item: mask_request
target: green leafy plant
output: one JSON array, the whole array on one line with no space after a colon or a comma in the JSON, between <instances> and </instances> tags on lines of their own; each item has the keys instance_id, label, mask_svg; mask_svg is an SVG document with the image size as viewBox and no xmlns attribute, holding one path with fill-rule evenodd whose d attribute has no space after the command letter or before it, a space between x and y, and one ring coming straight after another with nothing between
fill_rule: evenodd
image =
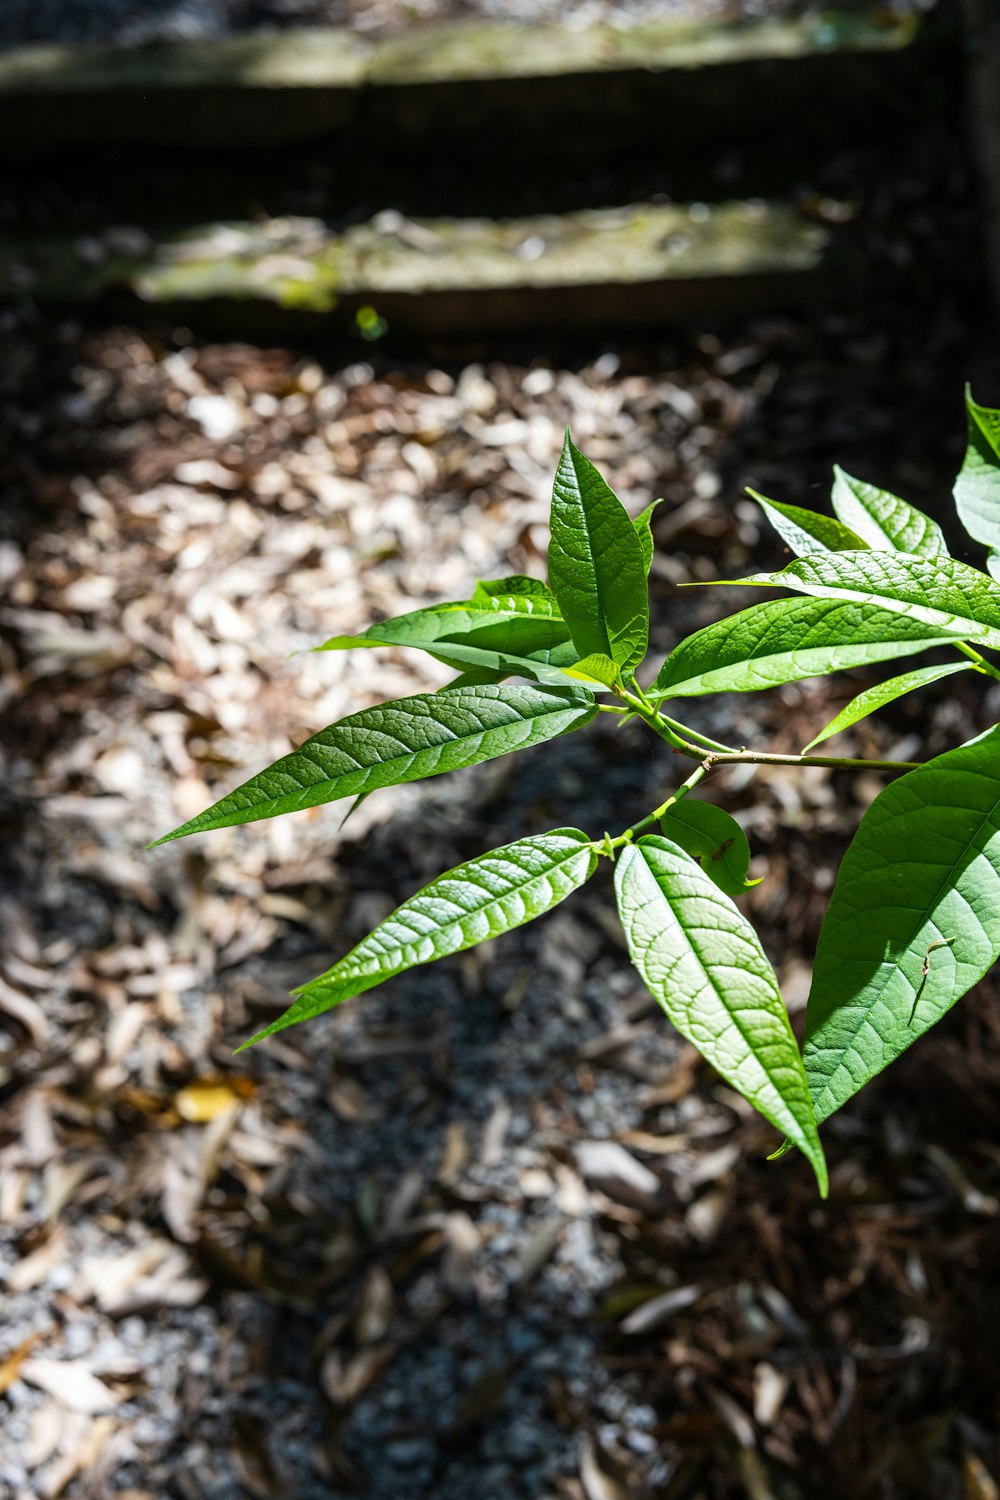
<instances>
[{"instance_id":1,"label":"green leafy plant","mask_svg":"<svg viewBox=\"0 0 1000 1500\"><path fill-rule=\"evenodd\" d=\"M637 720L694 768L659 804L615 836L565 828L530 835L450 869L412 896L328 971L297 989L292 1005L251 1043L322 1012L412 967L462 950L541 916L589 880L603 858L612 862L618 908L632 962L668 1017L727 1081L808 1158L824 1195L828 1178L817 1127L923 1033L981 978L1000 953L1000 725L924 763L813 755L809 750L900 696L960 670L1000 680L983 650L1000 650L1000 583L950 556L938 525L900 498L836 469L832 493L835 518L754 495L795 557L784 569L738 581L797 594L750 606L681 640L649 682L646 670L653 505L634 520L567 434L554 483L548 584L521 575L479 583L469 600L438 604L324 643L319 650L359 649L385 643L421 649L460 674L446 687L361 711L331 725L158 842L269 817L467 767L582 729L601 711ZM728 812L691 795L709 773L743 763L879 771L893 777L864 815L842 864L820 935L801 1051L759 938L736 902L751 885L747 836ZM825 673L911 656L936 646L956 653L944 663L908 670L860 693L796 755L721 744L664 711L671 699L753 691ZM968 394L968 451L954 489L958 515L971 536L1000 556L1000 411L978 406Z\"/></svg>"}]
</instances>

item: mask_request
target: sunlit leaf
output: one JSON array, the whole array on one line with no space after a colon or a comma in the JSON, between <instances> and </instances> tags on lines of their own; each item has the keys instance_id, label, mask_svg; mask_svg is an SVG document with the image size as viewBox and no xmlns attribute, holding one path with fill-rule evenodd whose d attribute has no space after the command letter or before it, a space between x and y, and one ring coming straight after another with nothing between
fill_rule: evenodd
<instances>
[{"instance_id":1,"label":"sunlit leaf","mask_svg":"<svg viewBox=\"0 0 1000 1500\"><path fill-rule=\"evenodd\" d=\"M1000 649L1000 586L977 569L948 557L920 558L905 552L874 551L814 554L793 561L780 571L726 582L765 587L784 588L824 598L862 602L907 615L910 619L964 635L967 639Z\"/></svg>"},{"instance_id":2,"label":"sunlit leaf","mask_svg":"<svg viewBox=\"0 0 1000 1500\"><path fill-rule=\"evenodd\" d=\"M943 1016L984 974L1000 954L1000 728L995 727L974 741L939 756L893 782L871 803L843 860L818 943L806 1023L805 1061L817 1119L824 1120Z\"/></svg>"},{"instance_id":3,"label":"sunlit leaf","mask_svg":"<svg viewBox=\"0 0 1000 1500\"><path fill-rule=\"evenodd\" d=\"M489 684L422 694L362 710L328 727L220 800L215 805L156 842L160 844L185 835L276 816L385 787L471 766L552 738L587 724L597 711L594 699L582 686L571 688Z\"/></svg>"},{"instance_id":4,"label":"sunlit leaf","mask_svg":"<svg viewBox=\"0 0 1000 1500\"><path fill-rule=\"evenodd\" d=\"M640 542L644 569L647 578L651 567L654 549L654 543L651 526L653 516L657 508L663 503L663 499L656 499L647 506L632 522Z\"/></svg>"},{"instance_id":5,"label":"sunlit leaf","mask_svg":"<svg viewBox=\"0 0 1000 1500\"><path fill-rule=\"evenodd\" d=\"M966 388L967 446L962 466L954 485L953 492L959 518L967 533L975 540L987 545L992 555L1000 551L1000 409L981 406L973 399L971 388Z\"/></svg>"},{"instance_id":6,"label":"sunlit leaf","mask_svg":"<svg viewBox=\"0 0 1000 1500\"><path fill-rule=\"evenodd\" d=\"M835 465L832 501L836 514L874 550L899 550L928 558L949 556L941 528L920 510L894 494L851 476Z\"/></svg>"},{"instance_id":7,"label":"sunlit leaf","mask_svg":"<svg viewBox=\"0 0 1000 1500\"><path fill-rule=\"evenodd\" d=\"M918 618L858 602L808 598L775 600L751 607L700 630L681 642L665 661L649 695L656 699L694 696L727 691L754 691L842 669L863 666L916 653L937 644L951 644L965 636L926 624Z\"/></svg>"},{"instance_id":8,"label":"sunlit leaf","mask_svg":"<svg viewBox=\"0 0 1000 1500\"><path fill-rule=\"evenodd\" d=\"M660 822L664 834L698 861L702 868L727 895L737 897L760 883L759 879L747 879L751 855L746 833L732 816L719 806L686 795L669 808Z\"/></svg>"},{"instance_id":9,"label":"sunlit leaf","mask_svg":"<svg viewBox=\"0 0 1000 1500\"><path fill-rule=\"evenodd\" d=\"M642 543L626 510L594 466L580 453L567 433L554 483L549 554L549 580L581 658L596 654L607 656L626 669L636 665L645 654L648 635L648 601Z\"/></svg>"},{"instance_id":10,"label":"sunlit leaf","mask_svg":"<svg viewBox=\"0 0 1000 1500\"><path fill-rule=\"evenodd\" d=\"M747 493L759 503L772 525L796 556L819 552L864 549L868 543L841 521L821 513L768 499L749 487Z\"/></svg>"},{"instance_id":11,"label":"sunlit leaf","mask_svg":"<svg viewBox=\"0 0 1000 1500\"><path fill-rule=\"evenodd\" d=\"M408 969L460 951L511 930L548 911L591 877L598 859L586 834L574 829L561 829L541 835L528 837L475 858L442 875L404 903L326 973L296 991L297 999L281 1017L250 1040L254 1042L301 1021L310 1019Z\"/></svg>"},{"instance_id":12,"label":"sunlit leaf","mask_svg":"<svg viewBox=\"0 0 1000 1500\"><path fill-rule=\"evenodd\" d=\"M803 754L822 742L862 720L871 714L902 696L947 676L972 669L972 665L968 660L919 668L863 690L844 707L803 749Z\"/></svg>"},{"instance_id":13,"label":"sunlit leaf","mask_svg":"<svg viewBox=\"0 0 1000 1500\"><path fill-rule=\"evenodd\" d=\"M672 1022L724 1078L807 1156L825 1195L827 1174L801 1058L772 969L754 929L705 871L672 841L654 834L625 847L618 857L615 882L619 910L632 962Z\"/></svg>"}]
</instances>

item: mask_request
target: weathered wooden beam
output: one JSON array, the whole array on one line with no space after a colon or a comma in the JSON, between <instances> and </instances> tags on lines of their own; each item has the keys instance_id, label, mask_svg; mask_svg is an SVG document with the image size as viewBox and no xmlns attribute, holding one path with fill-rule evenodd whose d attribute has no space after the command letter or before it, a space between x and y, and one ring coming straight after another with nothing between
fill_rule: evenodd
<instances>
[{"instance_id":1,"label":"weathered wooden beam","mask_svg":"<svg viewBox=\"0 0 1000 1500\"><path fill-rule=\"evenodd\" d=\"M576 32L552 27L468 23L415 28L400 36L369 40L341 30L305 30L123 48L40 46L0 53L0 154L105 144L220 149L325 140L374 148L470 143L480 158L530 149L533 154L595 154L650 141L679 150L737 129L744 136L781 120L828 135L854 121L914 110L914 93L928 66L916 17L889 18L882 21L853 16L773 20L742 24L661 22L624 30L599 25Z\"/></svg>"},{"instance_id":2,"label":"weathered wooden beam","mask_svg":"<svg viewBox=\"0 0 1000 1500\"><path fill-rule=\"evenodd\" d=\"M507 220L409 220L391 211L336 234L316 220L289 219L209 226L152 241L137 231L108 230L102 238L41 240L0 248L0 299L24 298L52 308L98 305L206 326L230 323L244 330L305 332L388 325L389 330L452 333L472 330L611 325L651 326L708 320L856 288L860 267L836 246L827 227L804 219L787 203L740 202L689 206L645 205Z\"/></svg>"}]
</instances>

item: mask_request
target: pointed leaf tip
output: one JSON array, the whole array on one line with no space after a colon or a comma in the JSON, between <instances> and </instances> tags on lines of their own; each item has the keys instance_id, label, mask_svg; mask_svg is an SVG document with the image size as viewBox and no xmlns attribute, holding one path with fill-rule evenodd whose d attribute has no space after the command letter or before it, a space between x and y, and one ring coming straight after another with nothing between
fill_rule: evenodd
<instances>
[{"instance_id":1,"label":"pointed leaf tip","mask_svg":"<svg viewBox=\"0 0 1000 1500\"><path fill-rule=\"evenodd\" d=\"M213 807L155 842L164 843L183 836L267 818L474 765L528 747L586 725L598 711L592 694L583 686L485 685L442 689L437 693L416 695L360 711L328 727L217 802Z\"/></svg>"},{"instance_id":2,"label":"pointed leaf tip","mask_svg":"<svg viewBox=\"0 0 1000 1500\"><path fill-rule=\"evenodd\" d=\"M549 581L580 657L606 655L627 671L644 657L648 639L648 594L642 541L626 510L595 467L578 451L567 433L553 485L549 556Z\"/></svg>"},{"instance_id":3,"label":"pointed leaf tip","mask_svg":"<svg viewBox=\"0 0 1000 1500\"><path fill-rule=\"evenodd\" d=\"M516 928L551 909L591 877L599 859L587 834L569 827L523 839L481 855L440 876L403 904L327 972L294 991L296 998L285 1013L243 1045L248 1046L291 1025L312 1018L406 970L461 951Z\"/></svg>"}]
</instances>

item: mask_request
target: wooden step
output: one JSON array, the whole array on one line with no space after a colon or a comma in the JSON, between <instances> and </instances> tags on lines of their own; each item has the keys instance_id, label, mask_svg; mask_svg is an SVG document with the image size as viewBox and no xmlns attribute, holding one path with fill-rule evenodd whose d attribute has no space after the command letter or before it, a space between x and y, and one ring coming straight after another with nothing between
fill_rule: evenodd
<instances>
[{"instance_id":1,"label":"wooden step","mask_svg":"<svg viewBox=\"0 0 1000 1500\"><path fill-rule=\"evenodd\" d=\"M107 144L194 149L267 148L311 141L337 142L343 150L471 149L478 159L509 155L592 157L651 143L677 152L736 131L742 138L780 123L830 140L848 127L918 116L924 84L942 62L940 44L929 45L927 29L913 16L894 16L887 10L877 19L849 14L732 24L666 21L623 30L600 25L573 32L554 27L451 23L411 28L403 35L369 39L341 29L305 30L123 48L37 46L0 53L0 152L9 155Z\"/></svg>"},{"instance_id":2,"label":"wooden step","mask_svg":"<svg viewBox=\"0 0 1000 1500\"><path fill-rule=\"evenodd\" d=\"M26 241L0 249L0 299L31 299L44 307L100 306L116 315L175 320L200 329L239 332L241 336L359 331L368 338L385 332L434 334L544 327L651 326L711 321L763 307L857 291L861 267L834 227L803 218L792 205L757 201L664 206L647 204L505 220L410 220L393 210L334 234L318 220L284 219L205 226L155 240L136 229L112 229L95 238ZM831 220L843 216L835 205L828 206Z\"/></svg>"}]
</instances>

